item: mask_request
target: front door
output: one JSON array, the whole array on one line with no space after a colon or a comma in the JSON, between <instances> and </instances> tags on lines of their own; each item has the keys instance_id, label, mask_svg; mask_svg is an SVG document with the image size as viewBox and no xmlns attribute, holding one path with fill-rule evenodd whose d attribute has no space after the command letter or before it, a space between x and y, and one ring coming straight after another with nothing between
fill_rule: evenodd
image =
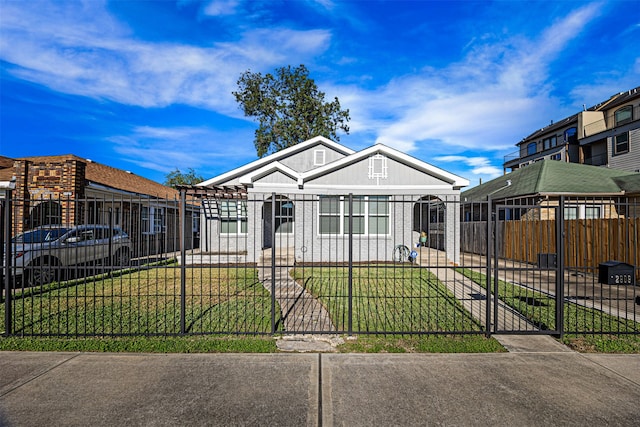
<instances>
[{"instance_id":1,"label":"front door","mask_svg":"<svg viewBox=\"0 0 640 427\"><path fill-rule=\"evenodd\" d=\"M271 248L273 244L273 223L272 218L273 214L272 209L273 209L273 205L271 201L266 201L263 206L263 249Z\"/></svg>"},{"instance_id":2,"label":"front door","mask_svg":"<svg viewBox=\"0 0 640 427\"><path fill-rule=\"evenodd\" d=\"M295 209L293 201L283 196L277 196L274 203L271 198L264 203L263 210L263 249L269 248L273 247L275 237L284 237L288 235L293 235L294 229L294 211ZM290 246L287 244L280 244L280 246Z\"/></svg>"}]
</instances>

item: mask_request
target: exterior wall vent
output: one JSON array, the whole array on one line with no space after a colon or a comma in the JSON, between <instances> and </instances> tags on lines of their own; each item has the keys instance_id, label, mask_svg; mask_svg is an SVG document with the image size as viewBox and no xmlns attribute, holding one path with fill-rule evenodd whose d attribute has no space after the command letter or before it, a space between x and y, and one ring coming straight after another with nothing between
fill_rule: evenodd
<instances>
[{"instance_id":1,"label":"exterior wall vent","mask_svg":"<svg viewBox=\"0 0 640 427\"><path fill-rule=\"evenodd\" d=\"M323 166L326 162L326 151L324 150L315 150L314 153L314 166Z\"/></svg>"}]
</instances>

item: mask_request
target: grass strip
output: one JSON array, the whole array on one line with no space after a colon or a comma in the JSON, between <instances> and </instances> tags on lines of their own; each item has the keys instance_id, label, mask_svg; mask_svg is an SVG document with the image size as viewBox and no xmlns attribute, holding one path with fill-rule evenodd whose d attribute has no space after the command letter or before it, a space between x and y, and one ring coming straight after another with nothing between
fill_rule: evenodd
<instances>
[{"instance_id":1,"label":"grass strip","mask_svg":"<svg viewBox=\"0 0 640 427\"><path fill-rule=\"evenodd\" d=\"M599 310L579 305L565 300L563 304L564 314L564 330L573 332L564 334L563 341L573 349L584 352L623 353L640 353L640 323L608 314ZM536 291L503 281L498 280L498 296L505 304L519 312L533 323L542 329L556 330L555 318L556 298ZM460 268L455 269L487 290L486 275L467 269Z\"/></svg>"},{"instance_id":2,"label":"grass strip","mask_svg":"<svg viewBox=\"0 0 640 427\"><path fill-rule=\"evenodd\" d=\"M277 351L274 339L270 337L228 336L208 336L190 336L186 337L170 336L155 337L143 336L119 337L84 337L80 338L66 337L16 337L0 338L0 351L56 351L79 352L127 352L150 353L271 353Z\"/></svg>"},{"instance_id":3,"label":"grass strip","mask_svg":"<svg viewBox=\"0 0 640 427\"><path fill-rule=\"evenodd\" d=\"M354 340L348 340L337 348L340 353L494 353L507 351L495 338L488 338L483 335L467 334L469 335L435 335L401 336L360 335Z\"/></svg>"}]
</instances>

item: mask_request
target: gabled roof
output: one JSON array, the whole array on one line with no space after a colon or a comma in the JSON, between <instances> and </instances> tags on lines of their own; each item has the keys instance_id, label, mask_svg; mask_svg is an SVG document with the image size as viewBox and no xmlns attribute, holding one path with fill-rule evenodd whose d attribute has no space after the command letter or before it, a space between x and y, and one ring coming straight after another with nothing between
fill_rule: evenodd
<instances>
[{"instance_id":1,"label":"gabled roof","mask_svg":"<svg viewBox=\"0 0 640 427\"><path fill-rule=\"evenodd\" d=\"M0 156L0 181L7 181L7 182L11 180L14 174L13 166L14 160L8 157Z\"/></svg>"},{"instance_id":2,"label":"gabled roof","mask_svg":"<svg viewBox=\"0 0 640 427\"><path fill-rule=\"evenodd\" d=\"M93 162L89 162L86 167L86 180L113 188L142 195L147 195L160 198L178 198L179 194L177 190L146 178L134 174L130 172Z\"/></svg>"},{"instance_id":3,"label":"gabled roof","mask_svg":"<svg viewBox=\"0 0 640 427\"><path fill-rule=\"evenodd\" d=\"M532 139L536 139L547 133L557 130L570 125L573 123L577 124L578 118L579 113L573 115L551 124L535 131L516 144L519 145Z\"/></svg>"},{"instance_id":4,"label":"gabled roof","mask_svg":"<svg viewBox=\"0 0 640 427\"><path fill-rule=\"evenodd\" d=\"M502 199L515 197L539 195L573 195L577 194L588 195L606 195L623 194L623 190L616 182L615 178L628 177L640 174L602 167L549 160L543 160L517 170L463 192L460 197L470 200L486 200L489 195L494 199Z\"/></svg>"},{"instance_id":5,"label":"gabled roof","mask_svg":"<svg viewBox=\"0 0 640 427\"><path fill-rule=\"evenodd\" d=\"M14 160L26 160L34 163L57 162L61 162L72 160L83 162L86 166L85 171L85 177L87 185L96 184L101 187L114 189L136 194L162 198L176 198L180 195L175 189L168 187L156 182L129 172L99 163L70 154L66 155L24 157ZM10 169L12 174L14 173L13 164Z\"/></svg>"},{"instance_id":6,"label":"gabled roof","mask_svg":"<svg viewBox=\"0 0 640 427\"><path fill-rule=\"evenodd\" d=\"M376 154L383 154L415 169L440 179L450 184L454 187L460 188L469 185L469 180L450 173L399 151L382 144L377 144L363 150L315 169L309 171L301 175L303 182L332 172Z\"/></svg>"},{"instance_id":7,"label":"gabled roof","mask_svg":"<svg viewBox=\"0 0 640 427\"><path fill-rule=\"evenodd\" d=\"M0 169L9 168L9 167L13 167L14 159L8 157L2 156L0 156Z\"/></svg>"},{"instance_id":8,"label":"gabled roof","mask_svg":"<svg viewBox=\"0 0 640 427\"><path fill-rule=\"evenodd\" d=\"M346 156L354 153L354 151L342 145L321 136L318 136L267 156L240 167L197 184L197 186L215 186L226 182L231 179L244 176L253 171L297 153L305 150L309 147L321 143L329 147Z\"/></svg>"},{"instance_id":9,"label":"gabled roof","mask_svg":"<svg viewBox=\"0 0 640 427\"><path fill-rule=\"evenodd\" d=\"M607 109L611 109L631 101L636 98L640 97L640 86L635 88L612 95L608 100L602 102L596 106L600 110L605 108Z\"/></svg>"},{"instance_id":10,"label":"gabled roof","mask_svg":"<svg viewBox=\"0 0 640 427\"><path fill-rule=\"evenodd\" d=\"M241 184L246 185L250 185L260 178L277 171L282 173L300 184L301 182L299 173L283 164L277 161L276 161L271 164L268 164L256 170L251 171L249 174L242 176L239 180Z\"/></svg>"},{"instance_id":11,"label":"gabled roof","mask_svg":"<svg viewBox=\"0 0 640 427\"><path fill-rule=\"evenodd\" d=\"M627 194L640 194L640 173L635 173L637 174L622 176L614 178L614 182Z\"/></svg>"},{"instance_id":12,"label":"gabled roof","mask_svg":"<svg viewBox=\"0 0 640 427\"><path fill-rule=\"evenodd\" d=\"M4 156L0 156L0 190L10 189L14 184L12 181L14 175L13 164L13 159ZM4 193L0 191L0 198L4 198Z\"/></svg>"},{"instance_id":13,"label":"gabled roof","mask_svg":"<svg viewBox=\"0 0 640 427\"><path fill-rule=\"evenodd\" d=\"M456 190L469 185L469 180L453 174L394 149L381 144L377 144L358 152L354 151L323 137L317 137L309 140L215 177L198 184L199 187L214 187L227 183L232 180L246 186L252 186L260 179L277 171L292 180L291 184L275 184L276 185L289 186L294 185L302 189L308 181L339 170L377 154L382 154L403 164L415 170L423 173L442 181L444 186ZM305 172L298 172L280 162L287 157L305 150L319 143L325 145L344 155L342 158ZM274 184L264 184L269 186Z\"/></svg>"},{"instance_id":14,"label":"gabled roof","mask_svg":"<svg viewBox=\"0 0 640 427\"><path fill-rule=\"evenodd\" d=\"M585 111L602 111L614 108L618 106L626 103L640 96L640 86L626 91L617 93L613 95L608 99L588 108L585 108ZM529 140L537 138L551 131L556 130L569 125L573 122L577 123L580 112L560 120L547 126L537 130L521 140L515 145L520 145L525 142L529 142Z\"/></svg>"}]
</instances>

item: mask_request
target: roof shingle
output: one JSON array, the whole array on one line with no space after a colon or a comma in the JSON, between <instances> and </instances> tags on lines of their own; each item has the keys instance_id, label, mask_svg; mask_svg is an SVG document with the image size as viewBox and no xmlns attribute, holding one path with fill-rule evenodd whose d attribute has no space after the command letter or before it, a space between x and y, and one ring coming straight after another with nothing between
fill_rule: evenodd
<instances>
[{"instance_id":1,"label":"roof shingle","mask_svg":"<svg viewBox=\"0 0 640 427\"><path fill-rule=\"evenodd\" d=\"M70 160L77 160L86 164L85 177L87 184L94 183L107 187L123 191L160 198L166 198L173 199L178 198L179 194L177 190L166 186L146 178L133 174L133 173L102 164L70 154L66 155L22 157L16 160L27 160L34 163L53 162L62 162ZM14 175L13 165L14 159L0 156L0 180L8 180Z\"/></svg>"},{"instance_id":2,"label":"roof shingle","mask_svg":"<svg viewBox=\"0 0 640 427\"><path fill-rule=\"evenodd\" d=\"M640 174L631 172L601 167L550 160L544 160L514 171L461 193L461 197L471 200L484 200L490 195L495 199L534 195L569 194L612 194L624 192L623 190L613 178L628 177Z\"/></svg>"}]
</instances>

